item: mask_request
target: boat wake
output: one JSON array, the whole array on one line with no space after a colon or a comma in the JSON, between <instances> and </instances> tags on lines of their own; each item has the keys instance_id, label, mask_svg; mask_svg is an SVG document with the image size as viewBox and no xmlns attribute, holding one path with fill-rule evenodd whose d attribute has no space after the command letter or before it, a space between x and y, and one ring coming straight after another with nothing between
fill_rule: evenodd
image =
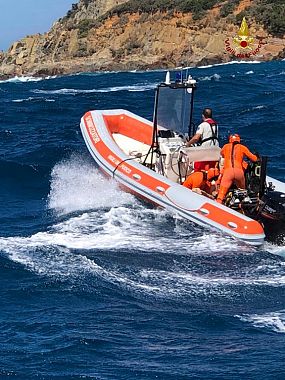
<instances>
[{"instance_id":1,"label":"boat wake","mask_svg":"<svg viewBox=\"0 0 285 380\"><path fill-rule=\"evenodd\" d=\"M208 298L219 297L233 300L241 294L249 296L258 295L264 287L280 288L285 286L285 263L263 257L260 263L253 250L241 252L241 247L233 241L222 242L218 237L203 234L192 241L173 232L172 236L164 236L157 231L165 225L167 216L155 215L154 211L140 209L140 224L134 213L125 207L111 208L108 212L95 211L71 218L54 226L45 232L40 232L29 237L16 237L0 238L0 251L11 260L37 275L48 277L55 281L64 281L77 286L95 284L103 280L110 287L125 288L137 294L142 292L146 295L173 299L195 297ZM137 229L139 223L144 230L150 222L155 228L155 233L151 235L151 227L141 235Z\"/></svg>"},{"instance_id":2,"label":"boat wake","mask_svg":"<svg viewBox=\"0 0 285 380\"><path fill-rule=\"evenodd\" d=\"M88 282L94 285L102 280L109 286L127 289L138 294L142 293L165 298L218 297L234 299L241 292L257 293L255 288L270 286L276 288L285 287L285 262L278 256L269 255L270 250L276 254L281 252L281 248L267 244L265 252L245 244L226 236L222 236L215 232L207 231L180 218L173 217L167 211L147 207L131 195L121 191L113 181L105 179L98 171L94 164L76 155L70 159L59 163L54 168L51 175L51 188L48 200L48 207L54 214L54 224L45 231L26 237L16 237L0 238L0 252L11 260L36 274L58 280L71 282L76 285Z\"/></svg>"},{"instance_id":3,"label":"boat wake","mask_svg":"<svg viewBox=\"0 0 285 380\"><path fill-rule=\"evenodd\" d=\"M135 200L131 195L124 192L119 191L117 185L114 181L105 179L99 172L97 167L91 162L80 156L73 156L68 160L58 163L53 169L51 175L51 187L48 199L48 208L55 210L59 214L64 214L97 208L111 207L120 206L128 204L133 204Z\"/></svg>"}]
</instances>

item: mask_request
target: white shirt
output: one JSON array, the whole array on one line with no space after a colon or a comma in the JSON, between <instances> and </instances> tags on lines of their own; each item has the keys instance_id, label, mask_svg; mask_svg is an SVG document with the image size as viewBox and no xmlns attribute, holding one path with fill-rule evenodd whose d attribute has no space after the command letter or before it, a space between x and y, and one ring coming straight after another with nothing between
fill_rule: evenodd
<instances>
[{"instance_id":1,"label":"white shirt","mask_svg":"<svg viewBox=\"0 0 285 380\"><path fill-rule=\"evenodd\" d=\"M198 127L196 133L201 135L201 140L208 139L206 138L210 138L213 136L212 131L210 124L206 121L203 121ZM201 144L201 146L219 146L219 145L218 141L214 140L209 140ZM214 133L216 129L216 134L218 137L218 127L212 126Z\"/></svg>"}]
</instances>

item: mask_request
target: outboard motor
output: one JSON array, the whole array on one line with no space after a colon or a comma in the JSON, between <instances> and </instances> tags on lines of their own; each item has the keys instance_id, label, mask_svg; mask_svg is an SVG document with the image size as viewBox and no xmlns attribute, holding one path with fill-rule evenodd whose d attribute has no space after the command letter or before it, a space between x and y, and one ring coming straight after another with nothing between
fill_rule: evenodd
<instances>
[{"instance_id":1,"label":"outboard motor","mask_svg":"<svg viewBox=\"0 0 285 380\"><path fill-rule=\"evenodd\" d=\"M259 214L259 218L262 223L263 224L267 239L278 244L284 244L285 230L285 194L281 192L276 191L269 189L263 196L260 201Z\"/></svg>"},{"instance_id":2,"label":"outboard motor","mask_svg":"<svg viewBox=\"0 0 285 380\"><path fill-rule=\"evenodd\" d=\"M259 161L255 163L250 162L245 172L246 186L246 190L233 189L229 192L225 204L233 209L241 212L258 221L263 225L267 240L271 241L278 244L285 244L285 193L275 191L271 183L266 184L266 179L267 157L261 157Z\"/></svg>"}]
</instances>

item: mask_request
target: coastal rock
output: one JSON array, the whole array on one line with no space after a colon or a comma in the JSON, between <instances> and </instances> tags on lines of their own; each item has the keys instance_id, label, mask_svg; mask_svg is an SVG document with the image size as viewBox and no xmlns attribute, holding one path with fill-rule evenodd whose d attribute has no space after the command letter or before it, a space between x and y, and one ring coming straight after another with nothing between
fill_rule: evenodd
<instances>
[{"instance_id":1,"label":"coastal rock","mask_svg":"<svg viewBox=\"0 0 285 380\"><path fill-rule=\"evenodd\" d=\"M19 75L52 75L85 71L108 70L120 70L174 67L185 65L189 66L230 61L234 57L225 48L225 40L236 35L239 27L233 20L233 14L226 18L220 16L221 5L217 5L206 12L200 19L196 19L192 13L166 11L123 13L119 15L112 10L116 7L127 2L127 0L80 0L78 4L74 4L66 16L54 23L49 32L26 37L14 43L7 52L0 54L0 77ZM284 36L274 37L253 19L250 23L250 29L255 38L263 38L263 44L258 55L259 60L270 60L284 57ZM250 6L251 1L242 0L238 5L235 12L244 10L246 6ZM254 55L249 59L257 59Z\"/></svg>"}]
</instances>

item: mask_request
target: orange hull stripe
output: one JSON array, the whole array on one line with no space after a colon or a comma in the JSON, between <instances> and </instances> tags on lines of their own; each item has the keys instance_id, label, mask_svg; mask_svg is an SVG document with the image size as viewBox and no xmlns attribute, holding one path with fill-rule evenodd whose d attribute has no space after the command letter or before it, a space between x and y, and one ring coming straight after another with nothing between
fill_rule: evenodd
<instances>
[{"instance_id":1,"label":"orange hull stripe","mask_svg":"<svg viewBox=\"0 0 285 380\"><path fill-rule=\"evenodd\" d=\"M261 225L255 220L247 221L236 216L225 210L220 209L213 205L209 203L205 203L200 209L205 209L209 211L209 215L205 217L231 230L241 234L247 234L251 235L258 234L263 234L264 231ZM237 227L232 229L229 224L229 222L234 223Z\"/></svg>"},{"instance_id":2,"label":"orange hull stripe","mask_svg":"<svg viewBox=\"0 0 285 380\"><path fill-rule=\"evenodd\" d=\"M165 192L170 186L163 182L158 180L152 176L134 167L126 162L122 162L122 158L118 156L111 150L108 147L101 139L90 112L86 113L84 116L84 120L86 129L94 147L99 154L107 161L112 165L115 170L116 166L118 168L116 170L130 178L133 181L137 182L142 185L152 190L161 194L157 189L157 187L161 187L165 189ZM139 175L141 180L135 180L134 175Z\"/></svg>"}]
</instances>

